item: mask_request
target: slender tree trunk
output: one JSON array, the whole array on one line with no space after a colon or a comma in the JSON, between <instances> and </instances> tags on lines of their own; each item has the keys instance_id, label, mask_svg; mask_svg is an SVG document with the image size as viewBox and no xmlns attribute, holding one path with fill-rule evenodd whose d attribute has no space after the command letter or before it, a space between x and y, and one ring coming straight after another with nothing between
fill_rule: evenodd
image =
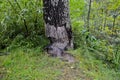
<instances>
[{"instance_id":1,"label":"slender tree trunk","mask_svg":"<svg viewBox=\"0 0 120 80\"><path fill-rule=\"evenodd\" d=\"M106 26L107 20L107 10L105 11L105 15L104 26L104 31Z\"/></svg>"},{"instance_id":2,"label":"slender tree trunk","mask_svg":"<svg viewBox=\"0 0 120 80\"><path fill-rule=\"evenodd\" d=\"M24 14L21 16L23 16L23 20L25 29L26 31L25 36L27 37L29 33L27 23L25 17L24 19ZM20 5L17 0L15 0L16 3L19 9L22 10L21 6Z\"/></svg>"},{"instance_id":3,"label":"slender tree trunk","mask_svg":"<svg viewBox=\"0 0 120 80\"><path fill-rule=\"evenodd\" d=\"M114 30L115 24L116 18L117 17L114 17L113 24L113 32Z\"/></svg>"},{"instance_id":4,"label":"slender tree trunk","mask_svg":"<svg viewBox=\"0 0 120 80\"><path fill-rule=\"evenodd\" d=\"M70 22L69 7L69 0L43 0L43 4L44 8L43 10L44 12L45 28L46 35L50 41L50 46L52 46L61 50L66 50L64 49L68 48L66 49L73 48L73 43L72 32Z\"/></svg>"},{"instance_id":5,"label":"slender tree trunk","mask_svg":"<svg viewBox=\"0 0 120 80\"><path fill-rule=\"evenodd\" d=\"M87 18L87 27L89 31L89 25L90 19L91 7L92 0L89 0L89 6Z\"/></svg>"},{"instance_id":6,"label":"slender tree trunk","mask_svg":"<svg viewBox=\"0 0 120 80\"><path fill-rule=\"evenodd\" d=\"M113 22L113 26L112 30L117 36L117 33L115 27L116 19L117 17L115 15Z\"/></svg>"}]
</instances>

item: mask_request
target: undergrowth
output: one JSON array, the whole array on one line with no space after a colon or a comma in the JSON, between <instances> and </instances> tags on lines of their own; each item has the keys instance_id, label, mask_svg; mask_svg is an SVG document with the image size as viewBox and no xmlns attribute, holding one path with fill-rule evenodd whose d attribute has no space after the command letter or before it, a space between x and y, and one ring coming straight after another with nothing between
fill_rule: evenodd
<instances>
[{"instance_id":1,"label":"undergrowth","mask_svg":"<svg viewBox=\"0 0 120 80\"><path fill-rule=\"evenodd\" d=\"M12 50L10 54L6 56L0 56L0 78L3 80L66 80L64 79L73 80L81 80L85 79L86 80L119 80L120 76L119 77L120 73L119 71L117 72L113 69L108 68L108 64L104 63L104 62L97 59L93 56L91 56L93 53L82 49L80 48L73 51L69 51L75 56L76 62L74 63L70 63L64 62L57 58L53 58L48 56L38 48L34 49L26 50L22 48L17 48L19 49ZM67 77L68 76L70 77Z\"/></svg>"},{"instance_id":2,"label":"undergrowth","mask_svg":"<svg viewBox=\"0 0 120 80\"><path fill-rule=\"evenodd\" d=\"M93 3L91 15L90 20L90 28L88 32L88 30L85 26L86 22L87 9L86 6L88 3L83 0L70 0L70 12L73 34L75 48L76 49L69 52L75 56L76 62L72 64L71 64L58 60L60 59L48 57L45 53L43 49L49 42L48 39L46 39L44 31L43 15L42 10L42 5L41 0L38 1L36 0L31 1L27 0L19 0L21 1L13 0L8 0L4 1L0 1L0 15L0 50L0 55L2 52L3 56L0 56L0 79L7 80L84 80L119 80L120 78L120 42L119 21L120 17L116 15L116 24L113 28L112 23L113 19L117 12L117 10L115 15L113 10L118 8L119 4L113 3L116 5L110 8L106 6L107 2L102 5L99 1L94 1ZM104 18L106 17L107 23L103 28L103 24L102 19L106 19ZM110 11L109 12L110 16L106 16L105 11L106 10ZM7 53L10 53L6 55L3 54L7 52ZM106 9L101 8L106 7ZM103 9L103 13L100 13L102 11ZM98 13L97 11L99 11L99 14ZM114 2L109 3L110 4Z\"/></svg>"}]
</instances>

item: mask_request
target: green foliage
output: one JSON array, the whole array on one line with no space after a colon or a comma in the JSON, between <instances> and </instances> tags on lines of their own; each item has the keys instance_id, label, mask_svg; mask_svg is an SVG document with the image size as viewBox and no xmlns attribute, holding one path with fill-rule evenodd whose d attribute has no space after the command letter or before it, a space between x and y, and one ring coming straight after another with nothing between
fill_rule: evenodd
<instances>
[{"instance_id":1,"label":"green foliage","mask_svg":"<svg viewBox=\"0 0 120 80\"><path fill-rule=\"evenodd\" d=\"M0 50L3 49L8 52L11 52L11 54L7 56L0 56L0 62L3 64L0 64L0 72L1 70L3 74L5 74L4 80L36 80L57 80L58 75L59 76L66 76L67 75L62 75L61 68L66 67L66 63L60 61L49 57L43 54L42 50L45 45L49 42L45 37L44 28L43 18L42 7L42 0L6 0L4 1L0 0ZM72 80L77 80L81 79L80 76L83 73L86 74L85 77L90 78L92 77L93 80L119 80L120 70L120 22L119 24L120 18L120 1L118 0L94 0L92 3L90 16L90 20L89 29L84 26L87 24L87 20L88 10L89 0L70 0L70 10L71 22L73 33L75 48L75 50L71 52L79 62L72 64L76 67L75 70L78 71L79 76ZM67 64L67 68L72 65ZM69 71L72 69L69 69L68 73L73 74ZM0 78L1 76L1 72L0 73ZM64 70L67 71L67 69ZM82 73L81 72L82 69Z\"/></svg>"},{"instance_id":2,"label":"green foliage","mask_svg":"<svg viewBox=\"0 0 120 80\"><path fill-rule=\"evenodd\" d=\"M56 77L62 73L60 72L58 64L62 65L62 61L61 63L60 60L55 61L57 60L56 59L50 58L47 56L43 54L42 53L39 49L39 54L37 51L36 54L34 50L34 53L31 49L30 52L25 52L21 49L17 49L19 50L15 49L17 50L12 51L10 55L8 56L4 56L0 57L0 62L2 62L2 64L0 64L1 68L0 69L1 69L3 65L4 67L4 72L6 73L4 78L2 79L5 80L36 80L34 79L43 80L53 80L57 79ZM0 71L2 75L3 72ZM58 69L57 67L58 65ZM1 61L2 60L4 61Z\"/></svg>"},{"instance_id":3,"label":"green foliage","mask_svg":"<svg viewBox=\"0 0 120 80\"><path fill-rule=\"evenodd\" d=\"M89 52L92 52L91 56L92 55L98 59L98 60L102 60L103 62L108 64L109 66L107 67L119 70L120 65L120 53L119 49L120 43L119 28L120 30L119 25L120 25L118 21L119 21L119 5L120 7L119 1L115 2L114 0L113 1L107 0L101 0L103 1L96 0L92 2L91 12L90 17L90 25L89 23L90 29L88 29L85 27L86 21L87 11L85 10L88 10L89 1L83 1L81 0L79 4L77 0L71 0L71 18L73 31L75 43L75 48L79 48L82 47L87 52L85 55L89 55L90 54L86 54ZM114 6L110 6L113 5L114 3Z\"/></svg>"},{"instance_id":4,"label":"green foliage","mask_svg":"<svg viewBox=\"0 0 120 80\"><path fill-rule=\"evenodd\" d=\"M0 26L1 31L0 34L0 48L4 48L9 46L12 42L12 41L15 42L14 38L18 38L20 39L21 37L21 41L24 37L25 38L27 39L23 41L26 42L26 40L28 40L32 38L34 39L31 39L35 42L36 41L36 43L32 43L30 46L33 44L36 45L38 45L38 37L40 37L44 35L43 19L42 16L42 3L41 1L31 0L33 1L23 0L20 1L16 0L8 0L4 1L1 1L1 9L0 14L2 14L0 18L1 23ZM36 37L36 40L35 39Z\"/></svg>"}]
</instances>

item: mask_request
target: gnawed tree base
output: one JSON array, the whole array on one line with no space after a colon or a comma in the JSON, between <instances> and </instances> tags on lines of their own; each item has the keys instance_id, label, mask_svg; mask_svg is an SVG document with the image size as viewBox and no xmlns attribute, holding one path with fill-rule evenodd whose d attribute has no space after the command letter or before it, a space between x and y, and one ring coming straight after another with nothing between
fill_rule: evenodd
<instances>
[{"instance_id":1,"label":"gnawed tree base","mask_svg":"<svg viewBox=\"0 0 120 80\"><path fill-rule=\"evenodd\" d=\"M44 10L43 8L44 12L45 28L46 35L50 41L50 42L49 46L46 47L47 53L53 56L59 57L61 58L65 58L69 60L71 59L71 63L73 58L72 57L72 56L67 53L65 53L65 50L69 49L73 49L73 43L72 32L70 23L69 8L69 0L43 0Z\"/></svg>"},{"instance_id":2,"label":"gnawed tree base","mask_svg":"<svg viewBox=\"0 0 120 80\"><path fill-rule=\"evenodd\" d=\"M70 62L74 62L75 61L73 56L70 54L65 52L65 50L72 49L73 49L73 45L70 44L68 36L70 34L67 34L66 28L63 26L61 27L57 27L57 28L52 25L46 24L45 28L46 27L45 31L46 29L46 35L49 39L50 40L50 44L48 46L47 45L45 49L46 49L48 54L54 57L57 57L61 59L62 60Z\"/></svg>"},{"instance_id":3,"label":"gnawed tree base","mask_svg":"<svg viewBox=\"0 0 120 80\"><path fill-rule=\"evenodd\" d=\"M48 54L53 57L57 57L64 61L66 61L72 63L70 62L75 62L74 56L69 53L65 52L63 49L59 48L58 47L53 45L54 44L51 44L45 48Z\"/></svg>"}]
</instances>

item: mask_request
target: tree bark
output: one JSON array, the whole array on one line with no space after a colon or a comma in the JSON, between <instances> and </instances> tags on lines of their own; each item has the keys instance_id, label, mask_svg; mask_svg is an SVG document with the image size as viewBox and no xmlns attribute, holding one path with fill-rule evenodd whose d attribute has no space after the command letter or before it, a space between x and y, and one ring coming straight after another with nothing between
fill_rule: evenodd
<instances>
[{"instance_id":1,"label":"tree bark","mask_svg":"<svg viewBox=\"0 0 120 80\"><path fill-rule=\"evenodd\" d=\"M87 26L89 32L90 22L90 18L91 10L91 6L92 0L89 0L89 6L87 18Z\"/></svg>"},{"instance_id":2,"label":"tree bark","mask_svg":"<svg viewBox=\"0 0 120 80\"><path fill-rule=\"evenodd\" d=\"M43 4L44 8L43 9L44 13L43 16L44 14L45 27L45 31L46 35L50 41L50 43L49 47L52 46L56 49L57 48L61 50L63 50L73 48L73 42L72 33L70 21L69 8L69 0L43 0Z\"/></svg>"}]
</instances>

